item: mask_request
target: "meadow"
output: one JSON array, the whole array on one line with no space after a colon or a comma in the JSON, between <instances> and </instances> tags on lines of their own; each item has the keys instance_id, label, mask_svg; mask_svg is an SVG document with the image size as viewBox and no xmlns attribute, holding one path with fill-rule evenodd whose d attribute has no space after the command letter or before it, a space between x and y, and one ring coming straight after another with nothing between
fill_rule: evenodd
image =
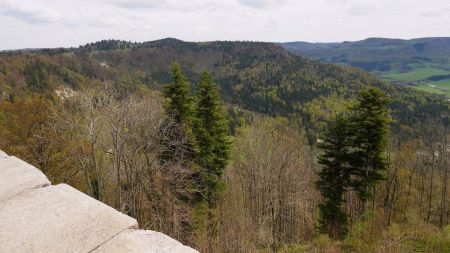
<instances>
[{"instance_id":1,"label":"meadow","mask_svg":"<svg viewBox=\"0 0 450 253\"><path fill-rule=\"evenodd\" d=\"M437 76L446 75L450 75L450 70L435 66L431 65L418 65L410 64L411 70L407 72L400 72L397 70L386 72L381 72L377 73L382 80L390 82L398 82L407 84L416 89L424 91L431 93L442 94L450 96L450 78L443 79L438 81L431 81L430 78Z\"/></svg>"}]
</instances>

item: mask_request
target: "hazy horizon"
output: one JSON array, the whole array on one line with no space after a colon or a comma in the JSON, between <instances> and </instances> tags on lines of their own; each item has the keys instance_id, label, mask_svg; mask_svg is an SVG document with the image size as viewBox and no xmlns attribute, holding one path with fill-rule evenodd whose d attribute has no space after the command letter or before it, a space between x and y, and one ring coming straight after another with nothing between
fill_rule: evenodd
<instances>
[{"instance_id":1,"label":"hazy horizon","mask_svg":"<svg viewBox=\"0 0 450 253\"><path fill-rule=\"evenodd\" d=\"M172 37L161 38L152 40L139 41L135 41L123 39L107 38L94 41L88 41L85 43L77 45L67 46L43 47L39 47L31 48L33 47L26 48L0 49L0 51L29 50L51 49L58 48L77 48L88 44L106 40L116 40L141 43L152 41L156 41L166 39L175 39L180 40L185 42L189 42L200 43L204 42L227 41L233 41L231 42L239 41L252 42L275 43L284 43L299 42L312 43L310 44L318 43L329 44L334 43L355 42L362 41L368 39L378 39L401 40L412 40L416 39L437 38L450 38L450 36L435 36L433 37L425 37L403 38L398 38L376 37L371 37L365 38L358 40L331 41L327 42L319 41L304 41L300 40L286 41L267 41L245 40L215 40L195 41L183 40L178 38Z\"/></svg>"},{"instance_id":2,"label":"hazy horizon","mask_svg":"<svg viewBox=\"0 0 450 253\"><path fill-rule=\"evenodd\" d=\"M408 39L426 37L443 37L450 36L447 29L450 19L450 3L445 0L431 0L427 1L413 0L318 0L313 2L289 0L195 0L190 1L172 0L77 0L58 1L54 0L26 0L20 1L0 0L0 32L8 39L0 40L0 50L33 48L77 47L84 44L105 39L113 39L142 42L171 37L187 41L243 40L248 41L283 42L297 41L316 42L330 42L357 41L372 37Z\"/></svg>"}]
</instances>

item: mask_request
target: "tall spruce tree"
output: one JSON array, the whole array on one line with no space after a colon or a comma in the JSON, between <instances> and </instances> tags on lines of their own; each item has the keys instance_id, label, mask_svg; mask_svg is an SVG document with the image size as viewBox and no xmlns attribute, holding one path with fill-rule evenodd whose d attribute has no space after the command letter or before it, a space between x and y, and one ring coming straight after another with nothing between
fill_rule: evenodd
<instances>
[{"instance_id":1,"label":"tall spruce tree","mask_svg":"<svg viewBox=\"0 0 450 253\"><path fill-rule=\"evenodd\" d=\"M203 186L205 197L210 207L214 207L218 196L223 188L222 176L229 157L231 143L229 134L228 123L223 113L218 87L211 79L210 75L206 72L203 72L196 96L196 104L194 130L196 137L198 147L197 160L198 165L202 168L203 180Z\"/></svg>"},{"instance_id":2,"label":"tall spruce tree","mask_svg":"<svg viewBox=\"0 0 450 253\"><path fill-rule=\"evenodd\" d=\"M162 162L166 162L172 159L176 158L183 161L185 163L192 163L195 157L196 149L195 137L192 130L193 123L195 118L194 107L194 100L191 94L191 86L187 79L183 73L179 64L174 64L172 68L173 76L173 82L164 86L163 93L166 112L172 117L173 122L168 122L164 127L169 136L163 136L163 150L160 158ZM180 143L184 143L185 144L180 146Z\"/></svg>"},{"instance_id":3,"label":"tall spruce tree","mask_svg":"<svg viewBox=\"0 0 450 253\"><path fill-rule=\"evenodd\" d=\"M348 189L354 189L361 203L360 213L364 211L366 201L372 197L372 190L379 181L383 179L388 165L384 154L387 142L388 126L390 119L389 111L386 106L390 99L378 88L370 87L361 91L355 106L351 107L349 117L338 116L324 134L323 139L317 146L323 150L323 154L318 157L318 161L322 166L316 186L322 195L323 201L319 206L321 214L319 223L321 231L328 234L334 238L341 238L347 233L347 214L342 210L343 196Z\"/></svg>"},{"instance_id":4,"label":"tall spruce tree","mask_svg":"<svg viewBox=\"0 0 450 253\"><path fill-rule=\"evenodd\" d=\"M207 233L208 221L207 217L208 211L207 205L204 197L202 168L198 164L199 151L196 139L196 134L193 130L196 124L195 100L191 93L191 89L190 84L182 72L180 65L174 64L172 69L173 73L173 82L165 86L163 92L165 109L172 119L163 126L168 136L162 136L163 140L162 142L163 148L160 158L161 162L165 163L169 161L180 161L189 172L189 176L185 178L186 182L185 189L181 195L179 196L180 200L189 202L192 208L189 222L183 223L183 232L195 238L196 241L201 242L207 240Z\"/></svg>"},{"instance_id":5,"label":"tall spruce tree","mask_svg":"<svg viewBox=\"0 0 450 253\"><path fill-rule=\"evenodd\" d=\"M190 83L182 72L180 64L174 64L172 68L173 78L173 82L165 86L164 85L163 93L165 100L164 100L167 112L173 117L176 123L181 124L191 124L193 120L193 114L194 106L193 99L191 95L191 90Z\"/></svg>"},{"instance_id":6,"label":"tall spruce tree","mask_svg":"<svg viewBox=\"0 0 450 253\"><path fill-rule=\"evenodd\" d=\"M350 145L349 132L349 123L347 119L339 115L332 124L327 129L318 145L319 148L323 150L323 154L318 157L318 163L322 165L322 169L319 173L319 178L316 182L316 186L323 198L323 202L319 206L320 213L319 230L323 233L327 233L331 238L339 239L345 236L347 232L347 214L341 209L344 202L344 194L346 191L350 177L349 150Z\"/></svg>"},{"instance_id":7,"label":"tall spruce tree","mask_svg":"<svg viewBox=\"0 0 450 253\"><path fill-rule=\"evenodd\" d=\"M351 107L351 115L350 119L351 123L352 143L351 161L352 165L352 177L351 184L356 192L361 203L361 211L365 210L365 202L373 196L372 191L377 182L383 179L388 166L385 155L385 151L387 143L389 124L391 120L389 111L386 107L390 100L380 89L373 87L369 87L362 90L355 106Z\"/></svg>"},{"instance_id":8,"label":"tall spruce tree","mask_svg":"<svg viewBox=\"0 0 450 253\"><path fill-rule=\"evenodd\" d=\"M198 187L201 197L194 211L194 225L199 241L203 241L208 244L210 252L214 250L213 239L217 237L218 212L217 203L221 194L224 189L223 173L229 157L231 142L228 133L228 126L226 118L223 113L220 99L218 86L212 80L207 72L203 72L196 94L195 119L193 129L197 143L196 162L199 168L200 172Z\"/></svg>"}]
</instances>

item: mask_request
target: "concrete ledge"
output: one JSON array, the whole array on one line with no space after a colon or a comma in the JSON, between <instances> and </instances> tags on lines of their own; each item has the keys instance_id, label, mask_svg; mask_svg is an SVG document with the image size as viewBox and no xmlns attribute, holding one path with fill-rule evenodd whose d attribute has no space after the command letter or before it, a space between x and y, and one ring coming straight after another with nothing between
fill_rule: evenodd
<instances>
[{"instance_id":1,"label":"concrete ledge","mask_svg":"<svg viewBox=\"0 0 450 253\"><path fill-rule=\"evenodd\" d=\"M40 171L31 165L13 156L8 156L2 152L0 154L0 202L5 200L17 194L19 194L27 190L50 185L50 182L44 174Z\"/></svg>"},{"instance_id":2,"label":"concrete ledge","mask_svg":"<svg viewBox=\"0 0 450 253\"><path fill-rule=\"evenodd\" d=\"M0 203L0 252L90 252L106 241L125 230L138 227L136 220L123 214L108 206L84 194L65 184L55 185L28 191Z\"/></svg>"},{"instance_id":3,"label":"concrete ledge","mask_svg":"<svg viewBox=\"0 0 450 253\"><path fill-rule=\"evenodd\" d=\"M146 230L127 230L116 236L94 251L94 253L139 253L143 252L150 253L198 253L198 251L186 246L166 235L162 233Z\"/></svg>"}]
</instances>

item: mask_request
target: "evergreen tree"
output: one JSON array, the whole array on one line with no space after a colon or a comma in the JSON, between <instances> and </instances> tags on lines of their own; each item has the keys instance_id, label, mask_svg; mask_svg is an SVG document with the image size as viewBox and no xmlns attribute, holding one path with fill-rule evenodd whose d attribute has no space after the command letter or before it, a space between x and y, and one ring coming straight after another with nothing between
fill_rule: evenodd
<instances>
[{"instance_id":1,"label":"evergreen tree","mask_svg":"<svg viewBox=\"0 0 450 253\"><path fill-rule=\"evenodd\" d=\"M231 143L228 131L228 123L223 113L220 98L218 86L212 81L210 76L207 72L203 72L196 96L196 107L194 129L198 146L197 161L198 165L203 169L205 196L210 206L214 206L214 203L220 193L223 184L222 177L225 167L229 158L229 154Z\"/></svg>"},{"instance_id":2,"label":"evergreen tree","mask_svg":"<svg viewBox=\"0 0 450 253\"><path fill-rule=\"evenodd\" d=\"M384 178L384 173L388 167L384 154L387 142L388 126L390 120L389 111L386 106L390 99L378 88L369 87L361 92L356 105L350 108L351 116L346 118L339 116L326 131L321 142L317 146L323 150L323 154L317 160L322 166L316 186L323 196L323 202L319 206L321 214L319 223L321 231L328 234L334 238L340 238L347 233L347 214L342 210L341 205L345 201L343 197L348 188L353 188L361 202L361 212L364 211L365 203L373 195L370 191L377 183Z\"/></svg>"},{"instance_id":3,"label":"evergreen tree","mask_svg":"<svg viewBox=\"0 0 450 253\"><path fill-rule=\"evenodd\" d=\"M164 87L163 93L165 100L164 100L167 112L173 117L176 123L181 124L191 124L193 119L193 100L191 94L191 90L190 83L182 72L180 64L174 64L172 69L173 75L173 82L169 84Z\"/></svg>"},{"instance_id":4,"label":"evergreen tree","mask_svg":"<svg viewBox=\"0 0 450 253\"><path fill-rule=\"evenodd\" d=\"M359 198L362 203L361 208L364 212L364 203L373 196L371 191L375 184L384 178L384 174L388 166L385 155L385 150L387 142L388 130L388 125L391 120L388 109L386 107L390 100L380 89L374 87L370 87L361 91L356 105L350 108L352 117L350 117L352 138L352 152L351 156L352 170L352 176L351 185L355 190Z\"/></svg>"},{"instance_id":5,"label":"evergreen tree","mask_svg":"<svg viewBox=\"0 0 450 253\"><path fill-rule=\"evenodd\" d=\"M322 169L319 173L319 178L316 182L316 188L320 191L324 201L319 205L320 213L319 228L321 232L326 233L335 239L342 238L347 232L347 214L342 209L342 205L344 201L344 196L350 177L349 150L350 145L349 141L349 125L348 120L339 115L326 131L318 145L319 148L323 150L323 154L318 157L318 163L322 165Z\"/></svg>"},{"instance_id":6,"label":"evergreen tree","mask_svg":"<svg viewBox=\"0 0 450 253\"><path fill-rule=\"evenodd\" d=\"M195 212L197 227L197 231L203 231L203 236L208 242L210 250L213 250L212 239L216 238L217 232L218 215L217 202L224 189L225 184L222 177L229 157L231 142L228 133L228 123L222 111L222 107L220 99L218 86L212 80L207 72L203 72L196 96L196 108L194 128L194 132L196 137L198 148L196 161L201 171L201 180L199 188L202 193L202 198Z\"/></svg>"},{"instance_id":7,"label":"evergreen tree","mask_svg":"<svg viewBox=\"0 0 450 253\"><path fill-rule=\"evenodd\" d=\"M195 136L192 131L192 125L194 121L194 101L191 92L190 84L182 72L180 64L174 64L172 69L173 73L173 82L165 86L163 90L164 104L167 112L172 118L174 122L168 122L164 127L168 136L162 136L163 140L162 141L164 148L160 158L162 162L166 162L174 158L180 159L182 162L192 164L196 150Z\"/></svg>"},{"instance_id":8,"label":"evergreen tree","mask_svg":"<svg viewBox=\"0 0 450 253\"><path fill-rule=\"evenodd\" d=\"M203 176L203 170L198 161L200 154L194 128L198 127L195 108L195 100L191 93L191 89L190 84L182 72L179 64L173 64L173 82L164 87L164 102L167 113L173 118L163 127L169 136L163 136L163 150L160 156L161 163L177 160L181 162L189 174L186 178L185 192L178 197L183 201L189 202L192 208L190 222L183 225L183 233L195 237L197 242L207 241L208 215L208 206L206 202Z\"/></svg>"}]
</instances>

